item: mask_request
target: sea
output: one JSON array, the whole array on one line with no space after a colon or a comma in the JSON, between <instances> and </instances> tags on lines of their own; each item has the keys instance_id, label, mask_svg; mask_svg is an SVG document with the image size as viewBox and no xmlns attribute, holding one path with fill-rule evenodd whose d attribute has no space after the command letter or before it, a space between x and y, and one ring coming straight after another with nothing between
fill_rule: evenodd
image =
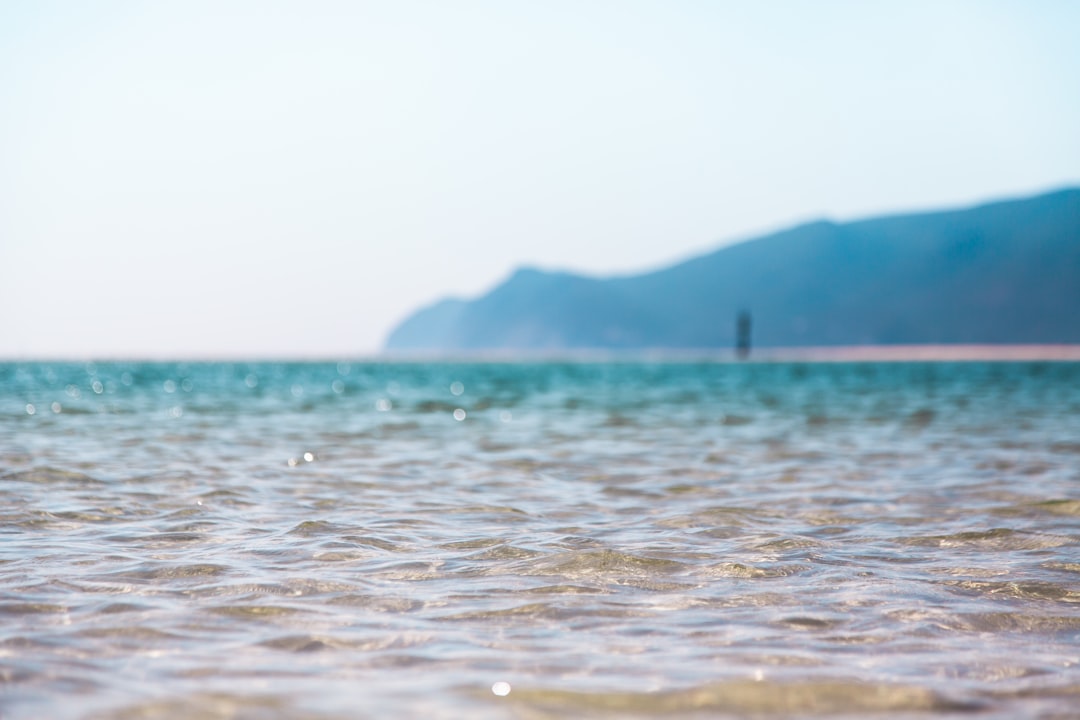
<instances>
[{"instance_id":1,"label":"sea","mask_svg":"<svg viewBox=\"0 0 1080 720\"><path fill-rule=\"evenodd\" d=\"M1080 362L815 362L616 359L583 361L381 362L8 362L0 364L0 716L4 720L470 718L1080 718Z\"/></svg>"}]
</instances>

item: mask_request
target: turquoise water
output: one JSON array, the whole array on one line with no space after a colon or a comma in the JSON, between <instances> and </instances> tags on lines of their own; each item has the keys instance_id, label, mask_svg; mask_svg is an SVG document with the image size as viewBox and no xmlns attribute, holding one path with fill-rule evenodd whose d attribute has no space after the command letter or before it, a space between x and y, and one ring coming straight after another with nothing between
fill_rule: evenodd
<instances>
[{"instance_id":1,"label":"turquoise water","mask_svg":"<svg viewBox=\"0 0 1080 720\"><path fill-rule=\"evenodd\" d=\"M827 717L878 712L887 716L1076 717L1080 682L1080 363L475 363L98 363L0 363L0 718L298 718Z\"/></svg>"}]
</instances>

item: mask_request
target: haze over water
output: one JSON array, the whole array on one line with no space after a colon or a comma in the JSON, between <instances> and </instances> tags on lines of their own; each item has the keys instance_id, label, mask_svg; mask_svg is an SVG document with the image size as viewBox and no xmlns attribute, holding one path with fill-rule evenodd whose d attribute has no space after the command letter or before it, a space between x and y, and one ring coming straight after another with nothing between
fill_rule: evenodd
<instances>
[{"instance_id":1,"label":"haze over water","mask_svg":"<svg viewBox=\"0 0 1080 720\"><path fill-rule=\"evenodd\" d=\"M790 717L864 714L1052 718L1073 716L1080 687L1080 363L233 363L26 363L0 363L0 714L7 720L27 718L688 717Z\"/></svg>"}]
</instances>

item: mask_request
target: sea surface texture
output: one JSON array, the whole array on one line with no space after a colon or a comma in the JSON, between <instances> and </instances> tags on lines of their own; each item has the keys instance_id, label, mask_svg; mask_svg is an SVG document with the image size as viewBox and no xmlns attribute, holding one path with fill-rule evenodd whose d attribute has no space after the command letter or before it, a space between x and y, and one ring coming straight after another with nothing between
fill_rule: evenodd
<instances>
[{"instance_id":1,"label":"sea surface texture","mask_svg":"<svg viewBox=\"0 0 1080 720\"><path fill-rule=\"evenodd\" d=\"M0 718L104 718L420 718L857 717L1080 718L1080 364L1072 363L231 363L98 363L0 363Z\"/></svg>"}]
</instances>

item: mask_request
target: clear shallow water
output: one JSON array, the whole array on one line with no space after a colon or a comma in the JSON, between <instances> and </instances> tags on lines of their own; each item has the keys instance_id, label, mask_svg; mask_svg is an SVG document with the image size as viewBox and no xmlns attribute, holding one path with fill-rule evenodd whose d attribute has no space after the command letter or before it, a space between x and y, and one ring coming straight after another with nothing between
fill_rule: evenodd
<instances>
[{"instance_id":1,"label":"clear shallow water","mask_svg":"<svg viewBox=\"0 0 1080 720\"><path fill-rule=\"evenodd\" d=\"M1080 363L857 364L266 364L0 363L0 715L4 718L299 718L822 717L879 712L887 716L1076 717L1080 703ZM492 693L495 682L509 683L509 695Z\"/></svg>"}]
</instances>

